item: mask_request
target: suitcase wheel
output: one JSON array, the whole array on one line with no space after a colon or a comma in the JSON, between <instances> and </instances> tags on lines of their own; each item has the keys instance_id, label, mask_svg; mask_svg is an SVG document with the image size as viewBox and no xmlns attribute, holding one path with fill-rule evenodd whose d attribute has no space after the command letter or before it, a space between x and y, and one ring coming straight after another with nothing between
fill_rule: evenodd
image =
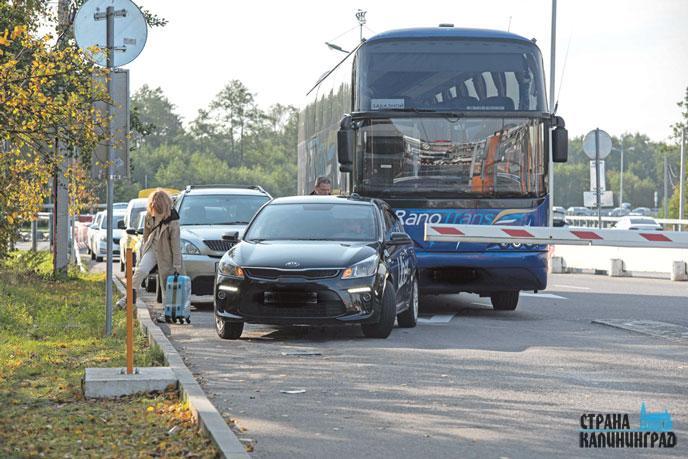
<instances>
[{"instance_id":1,"label":"suitcase wheel","mask_svg":"<svg viewBox=\"0 0 688 459\"><path fill-rule=\"evenodd\" d=\"M186 320L187 324L190 324L191 322L190 317L187 317Z\"/></svg>"}]
</instances>

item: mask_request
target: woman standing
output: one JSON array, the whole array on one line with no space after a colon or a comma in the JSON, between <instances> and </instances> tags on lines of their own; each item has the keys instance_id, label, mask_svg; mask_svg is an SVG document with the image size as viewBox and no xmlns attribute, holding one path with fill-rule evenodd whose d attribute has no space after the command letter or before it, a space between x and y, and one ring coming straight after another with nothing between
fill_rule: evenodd
<instances>
[{"instance_id":1,"label":"woman standing","mask_svg":"<svg viewBox=\"0 0 688 459\"><path fill-rule=\"evenodd\" d=\"M157 264L164 303L165 297L165 285L167 277L176 273L183 274L180 240L179 216L174 208L171 197L160 188L150 195L147 205L147 213L145 220L141 256L132 279L134 296L132 301L136 302L137 292L143 281ZM122 297L116 305L123 308L126 304L126 297Z\"/></svg>"}]
</instances>

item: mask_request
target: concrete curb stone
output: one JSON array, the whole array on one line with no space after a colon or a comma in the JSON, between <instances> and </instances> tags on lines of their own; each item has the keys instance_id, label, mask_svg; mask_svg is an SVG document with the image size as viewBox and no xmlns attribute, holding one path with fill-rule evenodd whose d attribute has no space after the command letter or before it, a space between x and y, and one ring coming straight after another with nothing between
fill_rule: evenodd
<instances>
[{"instance_id":1,"label":"concrete curb stone","mask_svg":"<svg viewBox=\"0 0 688 459\"><path fill-rule=\"evenodd\" d=\"M179 382L179 386L183 399L188 402L193 415L197 420L202 429L209 435L222 457L229 459L246 459L250 458L242 444L200 387L180 355L163 332L151 319L148 308L143 301L139 299L136 304L136 314L141 328L152 344L157 344L163 352L167 364L174 372ZM122 294L125 295L125 288L121 281L115 277L115 284Z\"/></svg>"}]
</instances>

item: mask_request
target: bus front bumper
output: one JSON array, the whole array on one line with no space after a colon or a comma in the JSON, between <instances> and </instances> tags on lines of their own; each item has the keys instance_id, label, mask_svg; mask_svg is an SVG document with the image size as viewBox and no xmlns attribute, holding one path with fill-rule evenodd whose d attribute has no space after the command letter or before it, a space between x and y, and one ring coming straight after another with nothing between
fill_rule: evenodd
<instances>
[{"instance_id":1,"label":"bus front bumper","mask_svg":"<svg viewBox=\"0 0 688 459\"><path fill-rule=\"evenodd\" d=\"M541 290L547 287L547 252L539 251L499 251L471 252L425 252L417 251L417 261L419 269L419 286L422 293L433 294L467 292L488 295L493 292L515 290Z\"/></svg>"}]
</instances>

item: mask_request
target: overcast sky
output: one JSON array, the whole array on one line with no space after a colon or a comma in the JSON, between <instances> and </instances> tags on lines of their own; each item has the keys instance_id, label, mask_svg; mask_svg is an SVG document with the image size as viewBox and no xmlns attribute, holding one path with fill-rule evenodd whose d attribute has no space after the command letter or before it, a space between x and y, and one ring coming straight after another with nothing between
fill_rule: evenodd
<instances>
[{"instance_id":1,"label":"overcast sky","mask_svg":"<svg viewBox=\"0 0 688 459\"><path fill-rule=\"evenodd\" d=\"M146 47L137 60L130 64L132 92L144 84L161 87L187 122L195 118L198 109L205 107L226 82L232 79L240 79L255 93L261 107L276 103L302 105L305 92L325 70L332 66L342 55L327 48L323 42L332 40L343 48L352 48L359 39L354 14L357 8L366 9L368 22L364 37L391 29L452 23L458 26L507 30L536 40L543 53L549 81L551 0L469 0L454 1L360 0L356 2L321 1L298 1L158 0L139 0L140 4L169 20L168 26L150 30ZM598 126L615 136L625 132L642 132L657 140L666 140L671 134L670 125L680 118L680 110L675 103L683 98L688 82L688 0L558 0L556 87L560 91L558 113L565 118L571 135L580 135Z\"/></svg>"}]
</instances>

